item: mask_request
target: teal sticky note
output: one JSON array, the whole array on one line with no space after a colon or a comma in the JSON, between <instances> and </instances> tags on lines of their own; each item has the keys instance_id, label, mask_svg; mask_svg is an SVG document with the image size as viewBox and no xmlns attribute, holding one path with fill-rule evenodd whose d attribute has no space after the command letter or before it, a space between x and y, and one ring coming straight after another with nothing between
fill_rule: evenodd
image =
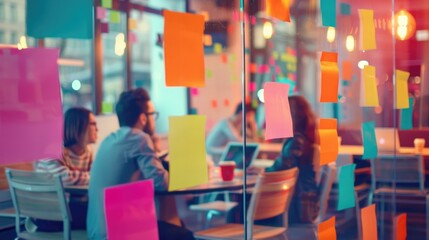
<instances>
[{"instance_id":1,"label":"teal sticky note","mask_svg":"<svg viewBox=\"0 0 429 240\"><path fill-rule=\"evenodd\" d=\"M340 3L340 13L343 15L351 15L351 5L347 3Z\"/></svg>"},{"instance_id":2,"label":"teal sticky note","mask_svg":"<svg viewBox=\"0 0 429 240\"><path fill-rule=\"evenodd\" d=\"M338 183L338 201L337 210L342 210L356 206L355 205L354 181L354 176L355 176L354 172L355 170L356 164L351 164L349 165L342 166L339 168Z\"/></svg>"},{"instance_id":3,"label":"teal sticky note","mask_svg":"<svg viewBox=\"0 0 429 240\"><path fill-rule=\"evenodd\" d=\"M277 82L289 84L290 86L288 94L292 94L294 91L296 84L297 83L287 78L285 78L277 77Z\"/></svg>"},{"instance_id":4,"label":"teal sticky note","mask_svg":"<svg viewBox=\"0 0 429 240\"><path fill-rule=\"evenodd\" d=\"M121 12L112 10L109 12L110 16L110 23L120 23L120 13Z\"/></svg>"},{"instance_id":5,"label":"teal sticky note","mask_svg":"<svg viewBox=\"0 0 429 240\"><path fill-rule=\"evenodd\" d=\"M48 0L27 0L26 5L26 35L36 38L46 38L48 37L55 38L93 39L93 34L94 19L93 14L93 0L74 0L70 1Z\"/></svg>"},{"instance_id":6,"label":"teal sticky note","mask_svg":"<svg viewBox=\"0 0 429 240\"><path fill-rule=\"evenodd\" d=\"M323 26L327 26L336 27L336 0L320 0L320 4L322 20L322 24Z\"/></svg>"},{"instance_id":7,"label":"teal sticky note","mask_svg":"<svg viewBox=\"0 0 429 240\"><path fill-rule=\"evenodd\" d=\"M101 6L105 8L112 8L112 0L102 0L101 2Z\"/></svg>"},{"instance_id":8,"label":"teal sticky note","mask_svg":"<svg viewBox=\"0 0 429 240\"><path fill-rule=\"evenodd\" d=\"M401 109L400 114L400 129L403 130L408 130L413 128L412 121L413 103L413 98L409 98L409 108Z\"/></svg>"},{"instance_id":9,"label":"teal sticky note","mask_svg":"<svg viewBox=\"0 0 429 240\"><path fill-rule=\"evenodd\" d=\"M364 149L362 158L365 159L369 159L377 157L378 153L378 151L375 133L375 123L373 122L366 122L362 123L362 135L363 145Z\"/></svg>"}]
</instances>

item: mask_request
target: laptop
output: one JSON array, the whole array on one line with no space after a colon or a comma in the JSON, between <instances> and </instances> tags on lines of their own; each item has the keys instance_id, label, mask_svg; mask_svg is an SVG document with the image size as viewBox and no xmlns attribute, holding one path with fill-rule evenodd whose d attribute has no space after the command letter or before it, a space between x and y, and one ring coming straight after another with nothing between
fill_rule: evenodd
<instances>
[{"instance_id":1,"label":"laptop","mask_svg":"<svg viewBox=\"0 0 429 240\"><path fill-rule=\"evenodd\" d=\"M398 131L396 128L375 128L375 132L377 143L377 147L379 152L396 152L394 151L401 153L412 153L412 148L409 152L408 149L401 149L400 141Z\"/></svg>"},{"instance_id":2,"label":"laptop","mask_svg":"<svg viewBox=\"0 0 429 240\"><path fill-rule=\"evenodd\" d=\"M221 156L220 161L234 161L236 164L236 169L243 169L243 143L237 142L230 142L225 149L222 155ZM245 164L246 168L250 166L256 158L259 152L259 145L255 143L246 143L246 155L245 159L246 163Z\"/></svg>"}]
</instances>

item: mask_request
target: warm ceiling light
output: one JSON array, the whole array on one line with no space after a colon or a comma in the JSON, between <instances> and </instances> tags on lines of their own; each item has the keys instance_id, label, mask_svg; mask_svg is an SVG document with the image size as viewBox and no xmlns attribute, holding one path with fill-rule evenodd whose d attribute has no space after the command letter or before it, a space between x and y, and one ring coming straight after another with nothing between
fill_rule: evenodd
<instances>
[{"instance_id":1,"label":"warm ceiling light","mask_svg":"<svg viewBox=\"0 0 429 240\"><path fill-rule=\"evenodd\" d=\"M399 40L406 40L410 38L415 35L414 34L416 29L416 23L414 17L407 11L402 9L394 15L393 24L395 37Z\"/></svg>"},{"instance_id":2,"label":"warm ceiling light","mask_svg":"<svg viewBox=\"0 0 429 240\"><path fill-rule=\"evenodd\" d=\"M336 31L334 27L328 27L327 32L327 37L326 35L327 41L331 43L334 42L335 38Z\"/></svg>"},{"instance_id":3,"label":"warm ceiling light","mask_svg":"<svg viewBox=\"0 0 429 240\"><path fill-rule=\"evenodd\" d=\"M271 22L268 21L263 24L263 37L266 39L270 39L272 37L273 33L273 27Z\"/></svg>"},{"instance_id":4,"label":"warm ceiling light","mask_svg":"<svg viewBox=\"0 0 429 240\"><path fill-rule=\"evenodd\" d=\"M353 36L351 35L347 35L346 40L346 49L350 52L352 52L354 50L355 46L355 40Z\"/></svg>"}]
</instances>

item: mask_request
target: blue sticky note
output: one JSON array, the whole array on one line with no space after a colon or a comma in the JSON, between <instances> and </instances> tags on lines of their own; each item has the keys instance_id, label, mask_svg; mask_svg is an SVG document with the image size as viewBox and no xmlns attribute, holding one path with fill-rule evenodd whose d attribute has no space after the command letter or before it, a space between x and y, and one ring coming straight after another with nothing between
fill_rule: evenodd
<instances>
[{"instance_id":1,"label":"blue sticky note","mask_svg":"<svg viewBox=\"0 0 429 240\"><path fill-rule=\"evenodd\" d=\"M408 130L413 128L412 121L413 103L413 98L409 98L409 108L401 109L400 114L400 129L403 130Z\"/></svg>"},{"instance_id":2,"label":"blue sticky note","mask_svg":"<svg viewBox=\"0 0 429 240\"><path fill-rule=\"evenodd\" d=\"M322 20L322 24L323 26L327 26L336 27L336 0L320 0L321 12Z\"/></svg>"},{"instance_id":3,"label":"blue sticky note","mask_svg":"<svg viewBox=\"0 0 429 240\"><path fill-rule=\"evenodd\" d=\"M347 3L340 3L340 13L343 15L351 15L351 5Z\"/></svg>"},{"instance_id":4,"label":"blue sticky note","mask_svg":"<svg viewBox=\"0 0 429 240\"><path fill-rule=\"evenodd\" d=\"M363 159L367 159L376 158L378 154L378 150L377 145L375 133L375 123L373 122L366 122L362 123L362 135L364 151L363 152Z\"/></svg>"},{"instance_id":5,"label":"blue sticky note","mask_svg":"<svg viewBox=\"0 0 429 240\"><path fill-rule=\"evenodd\" d=\"M343 166L342 165L339 169L338 182L338 192L339 190L337 210L342 210L356 206L355 205L354 180L354 173L356 165L357 164L352 164Z\"/></svg>"},{"instance_id":6,"label":"blue sticky note","mask_svg":"<svg viewBox=\"0 0 429 240\"><path fill-rule=\"evenodd\" d=\"M58 38L93 39L93 34L94 19L93 14L93 0L74 0L70 1L48 0L27 0L26 7L26 35L36 38L48 38L46 37Z\"/></svg>"}]
</instances>

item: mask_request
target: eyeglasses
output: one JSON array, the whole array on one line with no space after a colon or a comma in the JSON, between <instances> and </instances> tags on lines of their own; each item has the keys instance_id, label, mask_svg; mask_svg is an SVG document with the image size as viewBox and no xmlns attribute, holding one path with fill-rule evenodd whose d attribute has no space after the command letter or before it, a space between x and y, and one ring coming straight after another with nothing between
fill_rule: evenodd
<instances>
[{"instance_id":1,"label":"eyeglasses","mask_svg":"<svg viewBox=\"0 0 429 240\"><path fill-rule=\"evenodd\" d=\"M159 115L159 112L155 111L153 112L148 112L147 114L148 116L153 115L153 117L156 121Z\"/></svg>"}]
</instances>

